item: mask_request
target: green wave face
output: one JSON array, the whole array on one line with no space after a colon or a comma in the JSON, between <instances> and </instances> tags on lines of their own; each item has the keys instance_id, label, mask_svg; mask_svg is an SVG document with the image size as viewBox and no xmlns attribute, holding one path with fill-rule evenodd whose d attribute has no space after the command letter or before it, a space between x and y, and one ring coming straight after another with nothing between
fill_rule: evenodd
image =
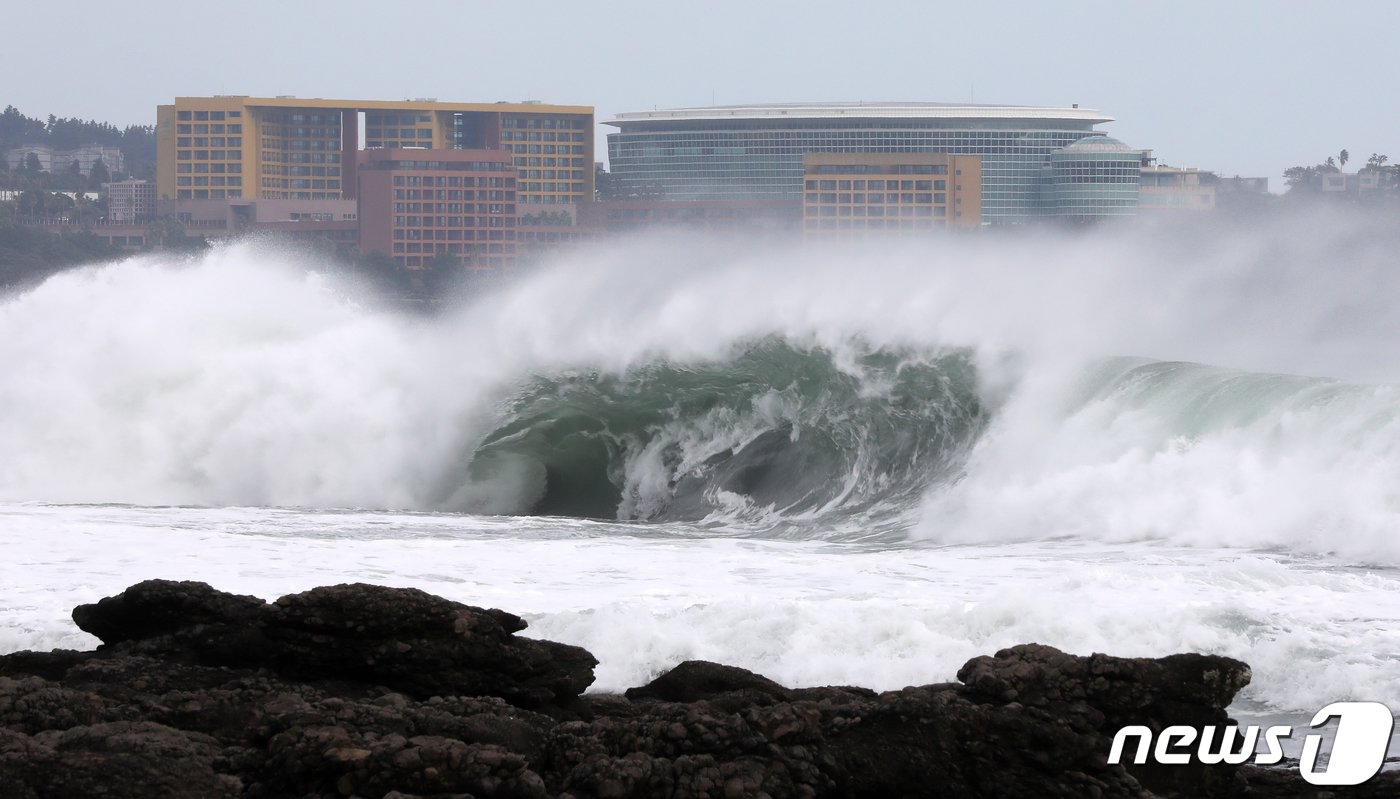
<instances>
[{"instance_id":1,"label":"green wave face","mask_svg":"<svg viewBox=\"0 0 1400 799\"><path fill-rule=\"evenodd\" d=\"M512 485L527 513L630 520L779 519L788 521L836 516L871 522L907 511L930 484L949 477L984 424L984 409L976 394L974 370L967 353L948 352L931 355L864 348L840 353L768 339L738 349L728 361L682 365L658 361L617 374L578 372L537 377L504 403L494 428L476 445L466 474L473 485Z\"/></svg>"}]
</instances>

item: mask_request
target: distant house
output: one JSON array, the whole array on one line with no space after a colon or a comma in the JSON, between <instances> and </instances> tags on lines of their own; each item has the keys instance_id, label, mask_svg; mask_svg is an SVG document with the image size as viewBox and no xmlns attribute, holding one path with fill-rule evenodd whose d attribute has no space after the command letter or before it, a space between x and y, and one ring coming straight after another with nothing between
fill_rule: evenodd
<instances>
[{"instance_id":1,"label":"distant house","mask_svg":"<svg viewBox=\"0 0 1400 799\"><path fill-rule=\"evenodd\" d=\"M56 173L70 169L77 162L81 174L88 177L97 161L101 160L110 173L123 172L125 168L123 156L118 147L93 143L67 150L57 149L45 144L29 144L5 152L5 160L11 170L21 170L31 154L35 155L41 171Z\"/></svg>"},{"instance_id":2,"label":"distant house","mask_svg":"<svg viewBox=\"0 0 1400 799\"><path fill-rule=\"evenodd\" d=\"M88 191L84 192L62 191L55 191L50 193L64 196L76 201L80 197L85 200L95 202L100 199L100 193ZM18 202L26 190L0 190L0 202Z\"/></svg>"},{"instance_id":3,"label":"distant house","mask_svg":"<svg viewBox=\"0 0 1400 799\"><path fill-rule=\"evenodd\" d=\"M1334 193L1339 193L1343 192L1357 194L1377 192L1383 188L1382 173L1374 170L1369 170L1357 173L1325 172L1320 175L1320 187L1323 192Z\"/></svg>"},{"instance_id":4,"label":"distant house","mask_svg":"<svg viewBox=\"0 0 1400 799\"><path fill-rule=\"evenodd\" d=\"M1144 211L1210 211L1216 208L1216 177L1213 173L1196 168L1149 164L1141 167L1139 193L1139 210Z\"/></svg>"},{"instance_id":5,"label":"distant house","mask_svg":"<svg viewBox=\"0 0 1400 799\"><path fill-rule=\"evenodd\" d=\"M102 184L108 196L108 221L115 223L148 223L154 217L155 205L155 183L143 180L128 180Z\"/></svg>"},{"instance_id":6,"label":"distant house","mask_svg":"<svg viewBox=\"0 0 1400 799\"><path fill-rule=\"evenodd\" d=\"M1219 178L1216 184L1217 196L1224 195L1263 195L1269 192L1267 177L1247 177L1236 176Z\"/></svg>"}]
</instances>

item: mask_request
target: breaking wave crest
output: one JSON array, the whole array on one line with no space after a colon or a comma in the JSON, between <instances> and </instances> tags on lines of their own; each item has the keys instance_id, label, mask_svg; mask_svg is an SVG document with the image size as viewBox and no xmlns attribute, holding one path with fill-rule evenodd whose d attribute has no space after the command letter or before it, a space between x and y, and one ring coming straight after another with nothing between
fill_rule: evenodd
<instances>
[{"instance_id":1,"label":"breaking wave crest","mask_svg":"<svg viewBox=\"0 0 1400 799\"><path fill-rule=\"evenodd\" d=\"M474 483L508 474L534 497L532 512L640 520L811 521L839 515L873 524L907 509L927 486L950 479L984 421L973 368L966 354L926 355L878 350L851 355L844 362L823 349L801 350L777 339L740 348L731 359L680 366L664 361L646 364L619 375L568 373L538 378L509 400L497 425L476 448L469 472Z\"/></svg>"},{"instance_id":2,"label":"breaking wave crest","mask_svg":"<svg viewBox=\"0 0 1400 799\"><path fill-rule=\"evenodd\" d=\"M929 494L921 511L920 534L942 542L958 543L1081 537L1112 541L1159 540L1194 546L1226 546L1305 553L1339 553L1376 563L1400 564L1400 391L1392 386L1357 385L1329 379L1243 372L1190 363L1110 358L1055 387L1033 379L1021 385L971 453L955 485Z\"/></svg>"},{"instance_id":3,"label":"breaking wave crest","mask_svg":"<svg viewBox=\"0 0 1400 799\"><path fill-rule=\"evenodd\" d=\"M933 251L892 251L876 262L868 254L687 251L669 240L556 265L433 317L403 315L361 299L338 281L253 246L222 246L193 264L145 259L61 274L0 304L0 501L379 508L617 519L640 522L639 534L681 534L694 523L743 535L845 539L870 535L954 543L1072 538L1339 552L1382 563L1400 563L1400 437L1393 342L1400 315L1377 298L1400 292L1389 258L1397 237L1387 229L1350 247L1348 264L1322 276L1286 252L1317 258L1330 251L1284 229L1259 253L1234 239L1184 259L1179 238L1170 238L1174 271L1145 258L1163 243L1104 238L1086 260L1083 241L1008 239L991 246L954 240ZM1355 377L1350 380L1275 374L1294 371Z\"/></svg>"}]
</instances>

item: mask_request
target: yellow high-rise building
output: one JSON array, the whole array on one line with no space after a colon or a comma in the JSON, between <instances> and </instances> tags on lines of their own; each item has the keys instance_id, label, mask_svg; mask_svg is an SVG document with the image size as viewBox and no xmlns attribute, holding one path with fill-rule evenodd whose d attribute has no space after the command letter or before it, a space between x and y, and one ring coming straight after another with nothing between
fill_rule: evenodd
<instances>
[{"instance_id":1,"label":"yellow high-rise building","mask_svg":"<svg viewBox=\"0 0 1400 799\"><path fill-rule=\"evenodd\" d=\"M518 202L522 205L570 204L594 199L594 112L592 107L521 103L451 103L432 100L372 101L217 96L180 98L157 109L157 198L163 200L354 200L356 152L363 148L491 149L511 153L518 177Z\"/></svg>"}]
</instances>

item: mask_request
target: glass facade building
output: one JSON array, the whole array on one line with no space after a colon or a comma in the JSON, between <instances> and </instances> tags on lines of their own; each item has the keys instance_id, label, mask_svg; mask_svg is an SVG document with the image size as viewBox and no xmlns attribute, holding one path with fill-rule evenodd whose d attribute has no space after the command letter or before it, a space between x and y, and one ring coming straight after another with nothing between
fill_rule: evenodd
<instances>
[{"instance_id":1,"label":"glass facade building","mask_svg":"<svg viewBox=\"0 0 1400 799\"><path fill-rule=\"evenodd\" d=\"M1050 154L1046 168L1047 176L1043 192L1046 215L1070 222L1091 222L1106 218L1135 215L1137 211L1143 159L1143 152L1105 135L1086 138Z\"/></svg>"},{"instance_id":2,"label":"glass facade building","mask_svg":"<svg viewBox=\"0 0 1400 799\"><path fill-rule=\"evenodd\" d=\"M803 199L804 154L845 152L884 153L939 153L980 157L982 168L982 221L989 224L1022 223L1045 215L1041 193L1049 154L1097 133L1093 126L1113 120L1093 109L923 103L833 103L697 108L620 114L606 124L619 128L608 136L609 164L615 184L629 196L674 200Z\"/></svg>"}]
</instances>

